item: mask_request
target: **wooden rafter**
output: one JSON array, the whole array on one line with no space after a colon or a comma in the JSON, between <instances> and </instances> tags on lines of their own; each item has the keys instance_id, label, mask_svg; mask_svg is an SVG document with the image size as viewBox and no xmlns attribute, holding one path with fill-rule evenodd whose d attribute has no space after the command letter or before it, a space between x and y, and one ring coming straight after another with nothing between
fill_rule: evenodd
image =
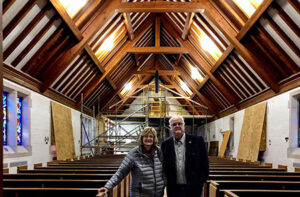
<instances>
[{"instance_id":1,"label":"wooden rafter","mask_svg":"<svg viewBox=\"0 0 300 197\"><path fill-rule=\"evenodd\" d=\"M182 95L182 96L189 97L182 89L180 86L173 81L167 76L166 76L162 78L164 78L164 80L165 80L175 88L178 93ZM188 99L184 99L186 102L192 109L195 114L196 115L200 115L196 108L194 106Z\"/></svg>"},{"instance_id":2,"label":"wooden rafter","mask_svg":"<svg viewBox=\"0 0 300 197\"><path fill-rule=\"evenodd\" d=\"M193 13L188 13L187 15L185 24L184 29L182 35L182 39L185 40L186 40L191 27L192 21L193 23L193 18L195 14Z\"/></svg>"},{"instance_id":3,"label":"wooden rafter","mask_svg":"<svg viewBox=\"0 0 300 197\"><path fill-rule=\"evenodd\" d=\"M158 72L160 76L163 75L180 75L181 73L177 71L166 70L141 70L143 71L138 71L134 72L134 74L143 75L154 75L156 71L158 71Z\"/></svg>"},{"instance_id":4,"label":"wooden rafter","mask_svg":"<svg viewBox=\"0 0 300 197\"><path fill-rule=\"evenodd\" d=\"M191 76L187 74L185 70L184 70L182 66L179 66L179 64L174 65L170 62L168 61L166 57L165 58L171 66L172 64L173 69L181 74L182 79L184 79L192 89L192 90L194 93L196 95L204 102L213 113L217 115L218 113L218 111L214 104L208 99L199 92L199 88L196 84L191 78ZM174 78L177 76L172 76L172 81L174 81ZM191 98L193 98L192 96Z\"/></svg>"},{"instance_id":5,"label":"wooden rafter","mask_svg":"<svg viewBox=\"0 0 300 197\"><path fill-rule=\"evenodd\" d=\"M188 53L188 50L186 48L182 47L158 47L154 46L156 47L131 47L126 51L129 53L142 54L149 53L153 53L157 54L160 53L173 54L177 54Z\"/></svg>"},{"instance_id":6,"label":"wooden rafter","mask_svg":"<svg viewBox=\"0 0 300 197\"><path fill-rule=\"evenodd\" d=\"M263 65L265 64L259 59L250 51L242 44L240 42L236 37L237 33L228 22L228 21L224 19L220 13L214 8L210 2L206 2L205 5L206 11L205 9L205 14L222 32L235 48L236 50L246 61L261 78L274 92L278 92L279 90L278 81L273 77L268 74L270 73L265 72Z\"/></svg>"},{"instance_id":7,"label":"wooden rafter","mask_svg":"<svg viewBox=\"0 0 300 197\"><path fill-rule=\"evenodd\" d=\"M116 7L120 2L117 0L113 0L109 1L105 1L99 10L95 13L95 17L89 22L88 23L89 25L81 29L82 34L83 38L77 44L70 48L64 51L64 53L62 54L51 63L49 67L50 69L54 64L56 68L59 68L59 70L52 71L51 74L47 74L47 76L43 77L43 85L44 83L42 90L44 91L50 87L55 80L79 54L83 50L86 45L99 29L100 28L106 24L108 20L114 16L115 14L114 10ZM72 20L70 23L74 23Z\"/></svg>"},{"instance_id":8,"label":"wooden rafter","mask_svg":"<svg viewBox=\"0 0 300 197\"><path fill-rule=\"evenodd\" d=\"M118 105L117 110L119 110L126 102L130 97L127 95L130 95L134 93L140 85L144 83L145 81L150 80L146 77L145 77L139 81L131 88L123 99L121 103L121 104Z\"/></svg>"},{"instance_id":9,"label":"wooden rafter","mask_svg":"<svg viewBox=\"0 0 300 197\"><path fill-rule=\"evenodd\" d=\"M133 41L134 36L132 26L130 15L129 13L123 13L124 21L128 34L128 35L131 41L132 39Z\"/></svg>"},{"instance_id":10,"label":"wooden rafter","mask_svg":"<svg viewBox=\"0 0 300 197\"><path fill-rule=\"evenodd\" d=\"M127 54L127 50L137 41L138 41L151 26L153 22L153 18L155 17L151 17L147 19L147 20L139 29L135 38L131 41L129 41L123 45L120 49L114 56L107 64L105 68L105 72L104 72L99 80L90 88L84 93L84 97L83 100L85 100L98 86L105 78L117 65L120 60ZM81 102L78 102L78 106L80 103Z\"/></svg>"},{"instance_id":11,"label":"wooden rafter","mask_svg":"<svg viewBox=\"0 0 300 197\"><path fill-rule=\"evenodd\" d=\"M50 0L51 3L55 9L59 14L62 18L63 20L67 25L73 33L75 36L79 41L83 39L83 37L81 33L73 21L70 17L66 10L60 2L59 0Z\"/></svg>"},{"instance_id":12,"label":"wooden rafter","mask_svg":"<svg viewBox=\"0 0 300 197\"><path fill-rule=\"evenodd\" d=\"M11 32L20 22L28 13L31 9L34 5L35 6L38 1L39 0L31 0L33 1L28 1L24 6L16 15L11 21L3 30L3 39L5 39Z\"/></svg>"},{"instance_id":13,"label":"wooden rafter","mask_svg":"<svg viewBox=\"0 0 300 197\"><path fill-rule=\"evenodd\" d=\"M86 45L85 47L85 51L86 50L88 54L91 58L94 63L99 69L102 73L105 72L100 63L98 59L93 52L89 45ZM117 88L115 84L112 79L108 76L106 78L109 83L114 90L118 89Z\"/></svg>"},{"instance_id":14,"label":"wooden rafter","mask_svg":"<svg viewBox=\"0 0 300 197\"><path fill-rule=\"evenodd\" d=\"M239 41L243 39L243 38L246 34L253 26L265 12L269 7L272 4L273 0L265 0L267 1L263 1L262 3L254 13L247 21L242 28L238 33L236 37ZM232 44L230 44L226 49L222 55L214 65L211 70L212 73L216 71L218 69L231 53L234 49L234 45Z\"/></svg>"},{"instance_id":15,"label":"wooden rafter","mask_svg":"<svg viewBox=\"0 0 300 197\"><path fill-rule=\"evenodd\" d=\"M156 16L155 21L155 47L160 47L160 17L158 16Z\"/></svg>"},{"instance_id":16,"label":"wooden rafter","mask_svg":"<svg viewBox=\"0 0 300 197\"><path fill-rule=\"evenodd\" d=\"M202 0L199 2L179 2L161 1L141 2L129 3L131 2L122 3L116 8L116 12L128 12L126 13L135 12L151 12L155 13L176 12L202 12L203 10L203 5L204 4L200 3L207 0Z\"/></svg>"},{"instance_id":17,"label":"wooden rafter","mask_svg":"<svg viewBox=\"0 0 300 197\"><path fill-rule=\"evenodd\" d=\"M213 113L217 115L218 113L218 111L216 107L212 102L199 92L199 88L198 87L188 74L183 70L181 66L176 66L175 69L181 73L182 77L188 84L191 88L194 93L198 96Z\"/></svg>"},{"instance_id":18,"label":"wooden rafter","mask_svg":"<svg viewBox=\"0 0 300 197\"><path fill-rule=\"evenodd\" d=\"M180 36L178 34L168 22L166 19L162 18L161 19L166 29L168 29L168 32L173 35L176 39L178 39L185 48L189 50L189 54L201 65L201 67L206 73L209 77L214 83L219 90L229 99L229 101L237 107L238 107L239 98L237 96L232 90L228 88L217 79L210 71L210 66L195 49L191 44L190 42L182 40Z\"/></svg>"}]
</instances>

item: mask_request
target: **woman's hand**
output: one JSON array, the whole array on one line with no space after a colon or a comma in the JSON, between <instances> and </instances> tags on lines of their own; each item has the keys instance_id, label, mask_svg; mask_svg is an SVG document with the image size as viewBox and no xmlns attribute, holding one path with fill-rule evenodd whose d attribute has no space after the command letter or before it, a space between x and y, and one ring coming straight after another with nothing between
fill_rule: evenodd
<instances>
[{"instance_id":1,"label":"woman's hand","mask_svg":"<svg viewBox=\"0 0 300 197\"><path fill-rule=\"evenodd\" d=\"M107 188L103 187L102 186L99 190L98 188L98 193L105 193L106 194L109 190Z\"/></svg>"}]
</instances>

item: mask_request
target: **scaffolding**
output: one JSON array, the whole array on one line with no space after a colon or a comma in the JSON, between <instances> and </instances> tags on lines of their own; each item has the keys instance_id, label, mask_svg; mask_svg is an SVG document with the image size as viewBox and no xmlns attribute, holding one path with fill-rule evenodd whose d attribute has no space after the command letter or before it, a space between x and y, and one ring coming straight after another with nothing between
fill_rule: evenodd
<instances>
[{"instance_id":1,"label":"scaffolding","mask_svg":"<svg viewBox=\"0 0 300 197\"><path fill-rule=\"evenodd\" d=\"M125 97L120 101L110 106L109 109L115 108L116 109L109 114L98 114L97 117L93 116L96 123L94 126L94 130L96 137L90 140L82 119L82 114L81 117L81 127L84 132L81 132L81 155L82 153L82 149L89 148L92 154L99 153L108 152L120 153L127 152L132 148L137 145L139 135L143 130L144 128L149 126L154 127L157 131L159 142L169 136L169 129L167 119L174 115L181 115L186 118L192 118L193 122L192 132L194 133L194 120L197 118L205 118L207 124L207 118L212 116L204 115L195 115L194 109L197 107L207 110L207 107L200 104L185 96L183 96L172 90L162 85L159 85L159 91L155 92L150 86L154 84L149 84L137 91ZM189 105L172 104L168 101L171 99L184 99L189 100L189 102L193 104L193 110L191 113L183 108ZM118 109L123 105L123 101L129 98L134 98L136 102L129 105L129 109L122 111L122 116ZM84 144L82 143L84 138L86 138L88 142ZM139 93L139 96L133 96ZM136 121L137 118L140 121Z\"/></svg>"}]
</instances>

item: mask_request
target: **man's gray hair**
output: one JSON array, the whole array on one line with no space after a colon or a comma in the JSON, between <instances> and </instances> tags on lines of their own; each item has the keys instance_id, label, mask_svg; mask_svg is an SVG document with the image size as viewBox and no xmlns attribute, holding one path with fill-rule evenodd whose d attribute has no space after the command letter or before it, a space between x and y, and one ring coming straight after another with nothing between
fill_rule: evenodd
<instances>
[{"instance_id":1,"label":"man's gray hair","mask_svg":"<svg viewBox=\"0 0 300 197\"><path fill-rule=\"evenodd\" d=\"M171 122L174 120L181 119L183 124L185 124L184 119L181 115L174 115L176 116L172 116L169 120L169 125L171 125Z\"/></svg>"}]
</instances>

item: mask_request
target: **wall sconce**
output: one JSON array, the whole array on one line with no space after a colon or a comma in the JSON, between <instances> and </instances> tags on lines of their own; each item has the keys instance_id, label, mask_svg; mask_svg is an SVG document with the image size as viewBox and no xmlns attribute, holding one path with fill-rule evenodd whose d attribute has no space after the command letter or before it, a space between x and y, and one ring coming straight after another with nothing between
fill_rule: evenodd
<instances>
[{"instance_id":1,"label":"wall sconce","mask_svg":"<svg viewBox=\"0 0 300 197\"><path fill-rule=\"evenodd\" d=\"M285 141L288 142L289 138L290 137L285 137Z\"/></svg>"},{"instance_id":2,"label":"wall sconce","mask_svg":"<svg viewBox=\"0 0 300 197\"><path fill-rule=\"evenodd\" d=\"M44 140L47 145L49 141L49 136L45 136Z\"/></svg>"}]
</instances>

